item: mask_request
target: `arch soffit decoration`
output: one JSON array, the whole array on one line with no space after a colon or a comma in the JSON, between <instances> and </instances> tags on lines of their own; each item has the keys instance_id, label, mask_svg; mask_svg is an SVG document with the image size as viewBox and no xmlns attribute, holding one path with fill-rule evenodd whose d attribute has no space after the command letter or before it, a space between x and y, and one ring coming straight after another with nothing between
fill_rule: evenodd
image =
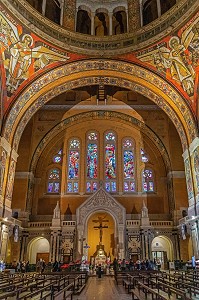
<instances>
[{"instance_id":1,"label":"arch soffit decoration","mask_svg":"<svg viewBox=\"0 0 199 300\"><path fill-rule=\"evenodd\" d=\"M104 187L101 187L83 203L78 207L76 211L77 219L77 224L81 226L82 225L83 226L86 222L90 216L92 214L95 212L104 210L110 214L116 221L119 225L125 225L126 217L126 209L115 199L102 188Z\"/></svg>"},{"instance_id":2,"label":"arch soffit decoration","mask_svg":"<svg viewBox=\"0 0 199 300\"><path fill-rule=\"evenodd\" d=\"M130 89L147 97L158 105L170 118L176 127L181 139L183 150L187 149L188 145L197 135L197 129L194 117L189 107L182 97L170 84L154 73L139 66L124 62L104 60L89 60L68 64L57 68L43 75L26 88L16 100L9 114L5 124L3 135L8 142L13 145L14 149L17 150L21 135L26 125L35 112L51 99L56 96L68 90L87 85L94 85L102 83L109 85L114 85ZM84 76L81 75L84 71Z\"/></svg>"},{"instance_id":3,"label":"arch soffit decoration","mask_svg":"<svg viewBox=\"0 0 199 300\"><path fill-rule=\"evenodd\" d=\"M163 158L165 166L167 173L171 171L171 166L169 157L167 151L165 147L157 135L143 122L133 117L126 114L119 112L111 111L95 110L97 111L85 112L81 113L70 117L63 120L47 133L41 141L35 151L32 159L30 168L30 172L35 173L38 162L42 155L46 156L44 151L49 143L54 140L55 137L59 135L59 140L61 139L59 134L64 134L65 130L70 127L71 127L79 122L85 122L89 120L95 120L99 119L114 120L122 122L132 126L136 127L153 142L161 154Z\"/></svg>"}]
</instances>

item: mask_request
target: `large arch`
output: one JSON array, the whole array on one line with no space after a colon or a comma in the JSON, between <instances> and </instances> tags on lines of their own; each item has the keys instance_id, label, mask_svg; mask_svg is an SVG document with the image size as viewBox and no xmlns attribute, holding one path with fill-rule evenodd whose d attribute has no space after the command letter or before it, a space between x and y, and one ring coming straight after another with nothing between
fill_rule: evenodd
<instances>
[{"instance_id":1,"label":"large arch","mask_svg":"<svg viewBox=\"0 0 199 300\"><path fill-rule=\"evenodd\" d=\"M85 61L72 63L57 68L40 77L32 84L26 88L16 100L8 115L4 128L3 135L8 142L17 150L21 135L26 125L35 112L51 99L56 96L70 89L88 85L95 85L102 82L106 84L124 87L144 95L157 104L170 118L176 127L181 139L183 150L186 150L190 144L198 134L195 118L189 106L180 94L168 82L152 72L139 66L123 62L103 60L87 60Z\"/></svg>"}]
</instances>

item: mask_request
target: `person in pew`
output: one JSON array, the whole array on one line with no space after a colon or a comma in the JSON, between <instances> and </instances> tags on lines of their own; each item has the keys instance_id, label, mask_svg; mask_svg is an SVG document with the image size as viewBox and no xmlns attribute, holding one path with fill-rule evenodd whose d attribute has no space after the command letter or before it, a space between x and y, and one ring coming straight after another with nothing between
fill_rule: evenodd
<instances>
[{"instance_id":1,"label":"person in pew","mask_svg":"<svg viewBox=\"0 0 199 300\"><path fill-rule=\"evenodd\" d=\"M53 267L52 272L57 272L59 268L59 264L57 260L55 260L54 264L53 262Z\"/></svg>"},{"instance_id":2,"label":"person in pew","mask_svg":"<svg viewBox=\"0 0 199 300\"><path fill-rule=\"evenodd\" d=\"M121 265L121 270L124 271L126 270L126 261L127 260L123 259Z\"/></svg>"},{"instance_id":3,"label":"person in pew","mask_svg":"<svg viewBox=\"0 0 199 300\"><path fill-rule=\"evenodd\" d=\"M41 267L41 273L43 273L45 269L46 265L44 260L42 260Z\"/></svg>"},{"instance_id":4,"label":"person in pew","mask_svg":"<svg viewBox=\"0 0 199 300\"><path fill-rule=\"evenodd\" d=\"M97 270L98 278L101 278L102 272L102 267L100 263Z\"/></svg>"}]
</instances>

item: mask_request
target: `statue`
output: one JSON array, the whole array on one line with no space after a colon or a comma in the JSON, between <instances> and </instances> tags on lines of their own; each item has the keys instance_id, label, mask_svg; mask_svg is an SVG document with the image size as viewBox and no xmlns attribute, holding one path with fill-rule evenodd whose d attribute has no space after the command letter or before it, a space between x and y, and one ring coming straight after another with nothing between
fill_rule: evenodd
<instances>
[{"instance_id":1,"label":"statue","mask_svg":"<svg viewBox=\"0 0 199 300\"><path fill-rule=\"evenodd\" d=\"M141 213L141 217L144 218L148 218L148 209L145 204L144 199L143 201L143 205Z\"/></svg>"},{"instance_id":2,"label":"statue","mask_svg":"<svg viewBox=\"0 0 199 300\"><path fill-rule=\"evenodd\" d=\"M58 200L56 206L54 210L53 219L60 219L61 217L60 209L59 205L59 201Z\"/></svg>"}]
</instances>

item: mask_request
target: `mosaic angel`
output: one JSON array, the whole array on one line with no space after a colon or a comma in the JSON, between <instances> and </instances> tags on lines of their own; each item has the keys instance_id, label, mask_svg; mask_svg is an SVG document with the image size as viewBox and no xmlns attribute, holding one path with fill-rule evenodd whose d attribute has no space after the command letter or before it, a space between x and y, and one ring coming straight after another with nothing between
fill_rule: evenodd
<instances>
[{"instance_id":1,"label":"mosaic angel","mask_svg":"<svg viewBox=\"0 0 199 300\"><path fill-rule=\"evenodd\" d=\"M171 37L168 43L164 42L148 50L148 52L138 54L137 58L138 58L142 61L151 63L153 65L161 72L170 73L171 79L174 80L180 84L185 92L191 97L194 93L194 82L196 75L194 67L198 64L199 51L198 43L198 39L196 35L199 22L197 18L190 26L186 28L180 37L176 36Z\"/></svg>"},{"instance_id":2,"label":"mosaic angel","mask_svg":"<svg viewBox=\"0 0 199 300\"><path fill-rule=\"evenodd\" d=\"M7 75L7 79L6 83L9 97L16 90L23 81L27 79L36 71L42 69L52 62L65 61L70 58L64 53L59 53L59 51L55 49L41 41L34 40L31 34L25 33L23 32L23 28L19 28L18 24L14 24L8 19L4 16L0 14L0 38L1 54L2 54Z\"/></svg>"}]
</instances>

